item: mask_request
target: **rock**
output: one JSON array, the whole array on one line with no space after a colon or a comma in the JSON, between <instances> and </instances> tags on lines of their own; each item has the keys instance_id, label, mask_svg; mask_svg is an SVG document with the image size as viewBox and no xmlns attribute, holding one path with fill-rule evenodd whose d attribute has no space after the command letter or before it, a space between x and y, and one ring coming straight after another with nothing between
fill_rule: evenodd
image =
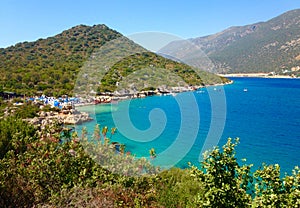
<instances>
[{"instance_id":1,"label":"rock","mask_svg":"<svg viewBox=\"0 0 300 208\"><path fill-rule=\"evenodd\" d=\"M77 118L76 120L74 116L67 116L64 120L63 122L64 124L73 125L78 123L78 122Z\"/></svg>"},{"instance_id":2,"label":"rock","mask_svg":"<svg viewBox=\"0 0 300 208\"><path fill-rule=\"evenodd\" d=\"M39 117L37 117L30 119L23 119L34 125L39 127L41 129L45 129L47 125L48 126L54 125L54 124L58 123L59 125L63 124L72 125L78 124L92 120L88 113L84 112L80 112L74 109L67 110L68 112L69 113L65 112L60 114L56 112L46 112L42 111L39 113Z\"/></svg>"},{"instance_id":3,"label":"rock","mask_svg":"<svg viewBox=\"0 0 300 208\"><path fill-rule=\"evenodd\" d=\"M39 114L40 117L46 117L47 115L47 113L43 111L40 111Z\"/></svg>"}]
</instances>

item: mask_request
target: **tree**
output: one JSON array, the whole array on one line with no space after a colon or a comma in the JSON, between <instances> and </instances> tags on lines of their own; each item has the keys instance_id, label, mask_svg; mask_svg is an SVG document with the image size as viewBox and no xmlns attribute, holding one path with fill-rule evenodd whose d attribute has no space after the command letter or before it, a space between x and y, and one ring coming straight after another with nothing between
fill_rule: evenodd
<instances>
[{"instance_id":1,"label":"tree","mask_svg":"<svg viewBox=\"0 0 300 208\"><path fill-rule=\"evenodd\" d=\"M280 167L278 164L266 166L268 165L264 164L263 163L263 167L255 172L254 174L256 182L255 187L255 197L253 201L254 207L300 207L300 184L299 186L300 178L300 171L298 167L297 167L292 171L292 175L290 176L287 175L283 178L280 177Z\"/></svg>"},{"instance_id":2,"label":"tree","mask_svg":"<svg viewBox=\"0 0 300 208\"><path fill-rule=\"evenodd\" d=\"M191 176L203 184L203 189L196 197L195 203L200 207L251 207L251 196L246 192L249 188L249 182L251 182L250 169L251 165L245 165L241 166L237 163L237 159L235 157L235 147L239 141L237 138L234 143L230 142L233 141L229 138L227 143L223 147L223 153L216 147L210 152L205 152L203 160L199 169L195 166L191 166Z\"/></svg>"}]
</instances>

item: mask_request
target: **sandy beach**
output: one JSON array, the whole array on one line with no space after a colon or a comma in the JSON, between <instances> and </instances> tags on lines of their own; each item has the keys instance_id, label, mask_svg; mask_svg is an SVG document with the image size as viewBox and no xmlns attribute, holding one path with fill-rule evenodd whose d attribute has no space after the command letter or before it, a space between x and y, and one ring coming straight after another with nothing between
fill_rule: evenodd
<instances>
[{"instance_id":1,"label":"sandy beach","mask_svg":"<svg viewBox=\"0 0 300 208\"><path fill-rule=\"evenodd\" d=\"M270 73L233 73L229 74L218 74L219 76L228 77L251 77L268 78L295 78L297 77L293 77L288 75L270 75Z\"/></svg>"}]
</instances>

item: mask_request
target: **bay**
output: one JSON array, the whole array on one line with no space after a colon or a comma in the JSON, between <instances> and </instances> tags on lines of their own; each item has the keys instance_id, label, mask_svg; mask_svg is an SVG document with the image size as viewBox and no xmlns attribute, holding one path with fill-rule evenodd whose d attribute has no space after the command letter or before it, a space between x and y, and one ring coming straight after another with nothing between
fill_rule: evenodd
<instances>
[{"instance_id":1,"label":"bay","mask_svg":"<svg viewBox=\"0 0 300 208\"><path fill-rule=\"evenodd\" d=\"M245 157L248 164L254 164L255 169L259 168L263 162L267 164L280 164L282 172L290 173L293 168L300 164L300 79L237 78L233 78L234 84L222 86L211 86L194 92L180 93L175 96L155 96L139 99L126 100L111 104L81 107L77 109L91 113L94 117L95 121L76 126L78 132L85 125L91 136L96 122L102 126L117 127L118 131L110 140L126 144L126 150L139 157L149 157L149 150L154 147L158 156L151 163L165 167L175 166L182 168L188 167L188 162L197 165L201 159L200 153L205 143L210 147L218 145L220 147L226 143L228 137L240 137L240 143L236 149L239 162Z\"/></svg>"}]
</instances>

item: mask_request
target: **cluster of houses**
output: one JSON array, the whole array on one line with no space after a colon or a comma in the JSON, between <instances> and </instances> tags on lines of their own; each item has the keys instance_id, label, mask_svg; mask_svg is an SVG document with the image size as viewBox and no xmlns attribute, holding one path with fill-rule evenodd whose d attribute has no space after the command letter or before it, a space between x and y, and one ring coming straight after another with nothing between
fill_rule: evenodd
<instances>
[{"instance_id":1,"label":"cluster of houses","mask_svg":"<svg viewBox=\"0 0 300 208\"><path fill-rule=\"evenodd\" d=\"M75 97L71 97L69 98L68 96L56 98L54 97L48 97L44 95L40 96L39 96L27 98L27 100L31 101L35 103L41 103L45 105L49 105L52 107L57 107L61 109L66 108L73 108L75 104L76 104L80 103L80 99Z\"/></svg>"},{"instance_id":2,"label":"cluster of houses","mask_svg":"<svg viewBox=\"0 0 300 208\"><path fill-rule=\"evenodd\" d=\"M24 95L18 94L14 92L0 92L0 97L1 97L5 100L10 100L15 98L19 98L25 101L30 101L37 104L45 105L49 105L52 107L57 107L61 109L67 108L71 108L75 105L80 103L80 99L75 97L70 97L66 96L57 98L53 97L49 97L45 95L30 97L25 97ZM21 105L24 103L22 102L16 102L15 105Z\"/></svg>"}]
</instances>

